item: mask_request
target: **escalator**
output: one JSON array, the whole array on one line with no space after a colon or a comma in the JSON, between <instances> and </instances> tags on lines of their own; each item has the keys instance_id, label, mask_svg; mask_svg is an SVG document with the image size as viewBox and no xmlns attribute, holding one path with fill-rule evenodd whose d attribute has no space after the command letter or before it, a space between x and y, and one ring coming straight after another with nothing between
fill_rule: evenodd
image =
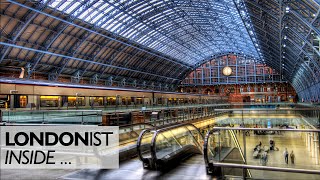
<instances>
[{"instance_id":1,"label":"escalator","mask_svg":"<svg viewBox=\"0 0 320 180\"><path fill-rule=\"evenodd\" d=\"M191 124L180 124L173 126L164 128L156 130L147 129L142 131L138 139L137 146L138 155L143 164L143 167L147 169L161 170L165 170L175 166L183 160L193 155L198 154L202 154L203 136L195 126Z\"/></svg>"},{"instance_id":2,"label":"escalator","mask_svg":"<svg viewBox=\"0 0 320 180\"><path fill-rule=\"evenodd\" d=\"M222 177L226 179L229 177L235 178L236 177L240 178L245 177L251 177L250 171L246 169L237 168L223 167L215 166L215 163L223 162L224 163L242 164L246 164L243 151L233 130L216 130L214 129L209 131L206 135L204 145L204 156L206 167L207 174L213 175L218 177Z\"/></svg>"}]
</instances>

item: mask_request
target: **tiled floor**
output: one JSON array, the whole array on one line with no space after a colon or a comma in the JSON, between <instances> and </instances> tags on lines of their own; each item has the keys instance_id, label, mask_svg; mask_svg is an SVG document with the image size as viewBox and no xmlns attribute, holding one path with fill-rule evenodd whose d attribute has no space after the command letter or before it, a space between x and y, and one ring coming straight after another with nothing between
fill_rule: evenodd
<instances>
[{"instance_id":1,"label":"tiled floor","mask_svg":"<svg viewBox=\"0 0 320 180\"><path fill-rule=\"evenodd\" d=\"M269 146L269 142L271 139L275 141L275 145L280 151L269 151L268 155L268 159L267 166L278 167L294 168L301 169L309 169L320 170L320 165L316 165L316 161L314 157L311 157L311 152L308 152L305 141L303 139L303 135L299 133L287 132L283 132L282 135L254 135L246 136L247 152L247 163L250 165L261 165L260 159L254 159L252 155L254 147L261 141L263 146ZM254 178L263 179L315 179L320 180L320 175L312 175L308 174L296 173L287 173L267 171L263 171L251 170L252 174ZM283 153L286 147L290 155L292 149L295 155L295 164L291 164L289 157L289 164L286 164ZM238 136L240 144L243 146L243 138Z\"/></svg>"}]
</instances>

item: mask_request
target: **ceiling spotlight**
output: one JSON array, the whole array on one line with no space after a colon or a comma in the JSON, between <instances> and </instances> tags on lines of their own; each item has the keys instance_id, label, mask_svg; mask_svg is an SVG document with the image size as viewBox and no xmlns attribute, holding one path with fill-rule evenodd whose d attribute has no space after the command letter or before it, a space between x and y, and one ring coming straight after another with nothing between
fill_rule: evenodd
<instances>
[{"instance_id":1,"label":"ceiling spotlight","mask_svg":"<svg viewBox=\"0 0 320 180\"><path fill-rule=\"evenodd\" d=\"M291 8L287 6L285 9L286 13L289 13L290 9Z\"/></svg>"}]
</instances>

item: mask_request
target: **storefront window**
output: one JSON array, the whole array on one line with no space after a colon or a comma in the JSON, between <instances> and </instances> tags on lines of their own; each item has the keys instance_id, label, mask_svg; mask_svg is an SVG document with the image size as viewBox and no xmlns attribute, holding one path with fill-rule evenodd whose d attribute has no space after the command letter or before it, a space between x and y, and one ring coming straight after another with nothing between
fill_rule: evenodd
<instances>
[{"instance_id":1,"label":"storefront window","mask_svg":"<svg viewBox=\"0 0 320 180\"><path fill-rule=\"evenodd\" d=\"M59 103L59 97L61 96L40 96L40 106L43 107L57 107L59 106L58 101ZM21 101L20 99L20 103L21 105Z\"/></svg>"},{"instance_id":2,"label":"storefront window","mask_svg":"<svg viewBox=\"0 0 320 180\"><path fill-rule=\"evenodd\" d=\"M0 95L0 108L9 108L10 105L9 100L9 96L7 95Z\"/></svg>"},{"instance_id":3,"label":"storefront window","mask_svg":"<svg viewBox=\"0 0 320 180\"><path fill-rule=\"evenodd\" d=\"M103 97L90 97L90 106L103 106Z\"/></svg>"},{"instance_id":4,"label":"storefront window","mask_svg":"<svg viewBox=\"0 0 320 180\"><path fill-rule=\"evenodd\" d=\"M116 105L116 97L107 97L107 105Z\"/></svg>"},{"instance_id":5,"label":"storefront window","mask_svg":"<svg viewBox=\"0 0 320 180\"><path fill-rule=\"evenodd\" d=\"M68 99L68 106L76 106L77 103L78 105L79 106L85 106L85 97L79 96L78 97L74 96L69 96Z\"/></svg>"},{"instance_id":6,"label":"storefront window","mask_svg":"<svg viewBox=\"0 0 320 180\"><path fill-rule=\"evenodd\" d=\"M20 107L23 108L27 106L27 96L20 96Z\"/></svg>"}]
</instances>

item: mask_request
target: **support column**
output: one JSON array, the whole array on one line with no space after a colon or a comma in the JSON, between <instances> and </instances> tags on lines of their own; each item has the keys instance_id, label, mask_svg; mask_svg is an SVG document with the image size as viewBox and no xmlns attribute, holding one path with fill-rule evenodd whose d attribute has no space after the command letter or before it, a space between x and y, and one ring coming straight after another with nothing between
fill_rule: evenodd
<instances>
[{"instance_id":1,"label":"support column","mask_svg":"<svg viewBox=\"0 0 320 180\"><path fill-rule=\"evenodd\" d=\"M10 110L13 110L14 108L14 96L12 93L10 96Z\"/></svg>"},{"instance_id":2,"label":"support column","mask_svg":"<svg viewBox=\"0 0 320 180\"><path fill-rule=\"evenodd\" d=\"M313 148L312 146L313 150L313 157L317 158L317 135L315 132L311 134L313 134Z\"/></svg>"},{"instance_id":3,"label":"support column","mask_svg":"<svg viewBox=\"0 0 320 180\"><path fill-rule=\"evenodd\" d=\"M314 133L315 140L314 138L315 147L314 145L315 151L316 165L319 165L319 145L318 134L316 133Z\"/></svg>"},{"instance_id":4,"label":"support column","mask_svg":"<svg viewBox=\"0 0 320 180\"><path fill-rule=\"evenodd\" d=\"M60 95L58 98L58 109L61 109L62 99L62 97Z\"/></svg>"},{"instance_id":5,"label":"support column","mask_svg":"<svg viewBox=\"0 0 320 180\"><path fill-rule=\"evenodd\" d=\"M85 105L86 107L90 107L90 99L94 99L93 98L89 96L87 97L86 95L85 100Z\"/></svg>"},{"instance_id":6,"label":"support column","mask_svg":"<svg viewBox=\"0 0 320 180\"><path fill-rule=\"evenodd\" d=\"M116 107L120 106L121 105L120 102L120 95L116 95Z\"/></svg>"},{"instance_id":7,"label":"support column","mask_svg":"<svg viewBox=\"0 0 320 180\"><path fill-rule=\"evenodd\" d=\"M36 96L35 100L36 98L35 106L36 104L36 110L40 110L40 106L41 100L40 99L40 95L34 95Z\"/></svg>"},{"instance_id":8,"label":"support column","mask_svg":"<svg viewBox=\"0 0 320 180\"><path fill-rule=\"evenodd\" d=\"M104 96L103 99L103 103L105 109L107 105L107 97Z\"/></svg>"},{"instance_id":9,"label":"support column","mask_svg":"<svg viewBox=\"0 0 320 180\"><path fill-rule=\"evenodd\" d=\"M311 137L310 133L308 133L308 150L310 153L311 149L311 139L310 141Z\"/></svg>"},{"instance_id":10,"label":"support column","mask_svg":"<svg viewBox=\"0 0 320 180\"><path fill-rule=\"evenodd\" d=\"M315 146L314 137L314 133L311 133L311 139L310 137L311 143L311 151L312 157L315 157Z\"/></svg>"},{"instance_id":11,"label":"support column","mask_svg":"<svg viewBox=\"0 0 320 180\"><path fill-rule=\"evenodd\" d=\"M89 99L90 105L91 103L91 107L93 110L94 106L94 97L88 97L92 99Z\"/></svg>"}]
</instances>

